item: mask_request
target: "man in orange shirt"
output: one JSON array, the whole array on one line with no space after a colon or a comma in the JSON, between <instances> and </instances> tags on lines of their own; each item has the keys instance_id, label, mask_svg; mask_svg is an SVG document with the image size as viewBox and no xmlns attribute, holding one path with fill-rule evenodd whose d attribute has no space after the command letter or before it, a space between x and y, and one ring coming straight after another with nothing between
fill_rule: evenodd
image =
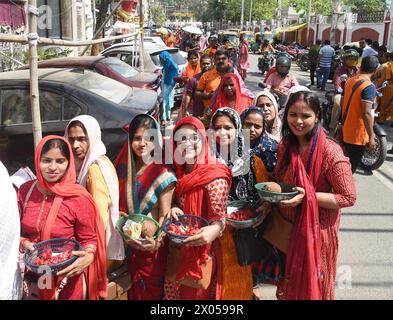
<instances>
[{"instance_id":1,"label":"man in orange shirt","mask_svg":"<svg viewBox=\"0 0 393 320\"><path fill-rule=\"evenodd\" d=\"M200 79L198 83L197 90L195 94L198 99L203 99L203 104L205 109L209 107L211 103L211 99L215 91L220 84L222 76L224 76L228 71L229 66L230 68L228 54L226 51L218 50L215 56L215 66L211 70L204 73Z\"/></svg>"},{"instance_id":2,"label":"man in orange shirt","mask_svg":"<svg viewBox=\"0 0 393 320\"><path fill-rule=\"evenodd\" d=\"M347 80L344 91L344 95L341 100L342 104L342 117L345 113L347 108L349 108L347 112L343 127L343 138L346 154L349 158L352 166L352 173L355 173L367 146L370 150L374 150L376 146L373 128L374 121L372 111L374 101L376 97L376 88L371 80L379 65L378 57L374 56L369 56L362 59L360 70L360 74L354 76ZM363 81L354 91L349 106L348 103L354 87L359 81Z\"/></svg>"}]
</instances>

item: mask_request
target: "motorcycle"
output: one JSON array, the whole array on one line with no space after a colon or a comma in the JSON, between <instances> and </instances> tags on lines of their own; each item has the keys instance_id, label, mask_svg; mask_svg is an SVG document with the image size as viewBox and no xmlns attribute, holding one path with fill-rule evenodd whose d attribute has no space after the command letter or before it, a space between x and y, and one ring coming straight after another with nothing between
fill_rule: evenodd
<instances>
[{"instance_id":1,"label":"motorcycle","mask_svg":"<svg viewBox=\"0 0 393 320\"><path fill-rule=\"evenodd\" d=\"M387 150L387 133L378 123L374 121L373 128L375 135L376 148L372 151L367 148L361 160L361 163L364 169L368 171L372 171L378 169L382 165L386 158ZM330 90L325 93L326 101L322 103L322 125L327 132L329 132L329 125L331 120L331 116L334 103L335 90ZM382 96L380 90L386 87L390 83L386 80L377 90L377 95ZM342 83L343 88L348 77L348 75L342 75L340 79ZM378 113L374 109L372 110L374 118L378 117Z\"/></svg>"},{"instance_id":2,"label":"motorcycle","mask_svg":"<svg viewBox=\"0 0 393 320\"><path fill-rule=\"evenodd\" d=\"M280 95L276 93L273 89L269 89L270 93L274 96L278 104L278 107L279 111L280 111L285 108L285 105L288 99L288 96L284 95ZM258 83L258 85L261 89L265 89L267 88L266 83L262 82Z\"/></svg>"},{"instance_id":3,"label":"motorcycle","mask_svg":"<svg viewBox=\"0 0 393 320\"><path fill-rule=\"evenodd\" d=\"M297 59L297 63L301 70L304 71L308 71L309 69L308 55L308 51L304 51L300 53L299 54Z\"/></svg>"},{"instance_id":4,"label":"motorcycle","mask_svg":"<svg viewBox=\"0 0 393 320\"><path fill-rule=\"evenodd\" d=\"M273 64L273 53L269 51L270 52L264 52L262 57L258 58L258 68L262 73L262 75L267 71L270 69Z\"/></svg>"},{"instance_id":5,"label":"motorcycle","mask_svg":"<svg viewBox=\"0 0 393 320\"><path fill-rule=\"evenodd\" d=\"M385 130L375 120L374 123L373 128L375 135L376 148L371 152L367 147L360 162L365 170L371 171L376 170L382 165L386 158L387 152L387 134ZM383 94L378 91L389 85L389 81L384 81L381 86L382 87L377 88L377 95L382 98ZM372 110L374 119L378 117L379 113L374 111L376 108Z\"/></svg>"}]
</instances>

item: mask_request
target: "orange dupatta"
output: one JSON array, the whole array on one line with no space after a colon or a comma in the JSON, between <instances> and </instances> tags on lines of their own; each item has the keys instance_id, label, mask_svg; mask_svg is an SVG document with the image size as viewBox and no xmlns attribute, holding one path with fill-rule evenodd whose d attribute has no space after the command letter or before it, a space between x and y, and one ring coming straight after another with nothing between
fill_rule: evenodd
<instances>
[{"instance_id":1,"label":"orange dupatta","mask_svg":"<svg viewBox=\"0 0 393 320\"><path fill-rule=\"evenodd\" d=\"M98 209L92 197L84 187L76 183L76 173L74 159L71 147L67 140L59 136L51 135L43 138L39 143L36 149L35 156L35 164L38 183L43 190L55 194L55 198L49 213L44 227L42 231L41 241L50 239L51 230L57 216L60 207L64 197L83 196L87 198L91 203L95 210L95 216L97 239L97 248L94 261L88 268L87 276L88 298L91 300L96 300L106 298L107 294L106 260L105 235L105 228ZM70 157L69 165L66 173L59 182L53 183L49 183L43 177L40 168L40 159L43 147L48 141L55 139L63 140L68 146ZM38 291L41 300L55 300L55 288Z\"/></svg>"}]
</instances>

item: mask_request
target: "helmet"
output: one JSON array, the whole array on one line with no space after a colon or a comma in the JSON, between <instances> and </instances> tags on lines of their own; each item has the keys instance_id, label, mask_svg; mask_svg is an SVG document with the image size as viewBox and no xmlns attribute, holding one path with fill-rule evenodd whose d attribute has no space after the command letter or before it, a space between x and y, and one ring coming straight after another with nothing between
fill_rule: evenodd
<instances>
[{"instance_id":1,"label":"helmet","mask_svg":"<svg viewBox=\"0 0 393 320\"><path fill-rule=\"evenodd\" d=\"M291 65L291 59L290 59L286 56L281 56L277 58L276 63L276 67L277 71L281 77L285 77L289 72ZM285 67L285 71L280 71L279 69L280 65L281 67Z\"/></svg>"},{"instance_id":2,"label":"helmet","mask_svg":"<svg viewBox=\"0 0 393 320\"><path fill-rule=\"evenodd\" d=\"M277 53L277 58L282 57L287 57L291 62L291 57L288 53L284 51L281 51Z\"/></svg>"},{"instance_id":3,"label":"helmet","mask_svg":"<svg viewBox=\"0 0 393 320\"><path fill-rule=\"evenodd\" d=\"M354 49L347 49L342 56L342 61L345 66L350 67L355 67L359 62L359 53Z\"/></svg>"}]
</instances>

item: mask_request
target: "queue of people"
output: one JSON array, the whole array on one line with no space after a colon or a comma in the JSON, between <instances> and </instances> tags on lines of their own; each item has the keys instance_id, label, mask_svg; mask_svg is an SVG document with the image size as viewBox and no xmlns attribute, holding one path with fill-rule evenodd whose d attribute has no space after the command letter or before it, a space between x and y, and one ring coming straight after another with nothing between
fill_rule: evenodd
<instances>
[{"instance_id":1,"label":"queue of people","mask_svg":"<svg viewBox=\"0 0 393 320\"><path fill-rule=\"evenodd\" d=\"M209 53L201 54L193 49L188 52L188 67L181 76L166 55L160 56L164 64L164 81L168 89L165 93L164 110L170 111L170 89L174 84L174 78L179 77L186 85L181 109L168 143L164 143L159 123L147 114L137 115L128 126L127 140L113 164L107 157L98 122L90 116L79 116L71 120L65 129L64 136L47 136L38 144L35 155L36 180L24 183L16 194L9 183L4 194L14 194L0 199L9 219L1 227L0 236L14 245L0 248L1 261L8 269L0 275L8 282L1 281L0 297L5 299L98 300L107 298L108 274L121 265L127 265L131 286L126 296L131 300L256 300L252 289L264 282L277 285L277 298L285 300L333 299L338 250L338 237L341 209L355 204L356 196L350 161L336 142L327 136L321 126L321 108L319 98L307 88L299 86L284 62L270 81L272 87L279 82L286 91L287 99L280 115L278 101L269 88L253 95L243 82L244 69L236 70L226 49L218 48L213 54L214 40L209 42ZM162 232L158 238L149 237L143 242L132 239L124 241L115 226L120 218L127 218L130 213L150 216L162 227L167 218L176 220L185 213L205 218L209 223L178 247ZM82 246L81 250L72 253L78 258L71 265L50 276L52 286L42 287L39 275L23 268L17 258L28 250L34 250L34 244L53 238L68 238L77 240ZM259 216L253 227L241 232L226 222L228 205L234 201L250 202ZM256 183L269 181L291 184L298 193L292 199L273 204L260 199L255 187ZM274 239L265 237L265 231L283 224L285 232L274 232ZM252 258L240 261L242 249ZM2 181L8 181L7 173L2 170ZM281 83L285 78L289 87Z\"/></svg>"}]
</instances>

